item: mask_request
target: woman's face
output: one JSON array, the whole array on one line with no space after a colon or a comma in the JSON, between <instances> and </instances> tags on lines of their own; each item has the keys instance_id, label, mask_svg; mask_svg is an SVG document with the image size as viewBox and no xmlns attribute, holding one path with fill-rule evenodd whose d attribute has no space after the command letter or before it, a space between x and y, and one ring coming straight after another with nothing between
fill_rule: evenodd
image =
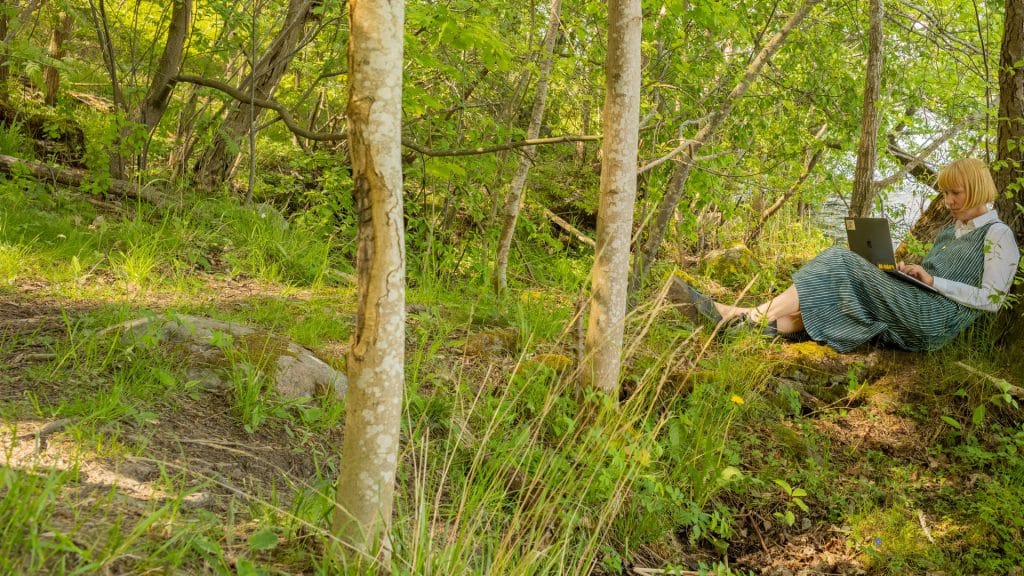
<instances>
[{"instance_id":1,"label":"woman's face","mask_svg":"<svg viewBox=\"0 0 1024 576\"><path fill-rule=\"evenodd\" d=\"M945 205L954 219L964 222L971 220L982 214L986 211L986 206L982 205L969 208L965 207L968 200L968 196L965 190L961 188L951 188L942 191Z\"/></svg>"}]
</instances>

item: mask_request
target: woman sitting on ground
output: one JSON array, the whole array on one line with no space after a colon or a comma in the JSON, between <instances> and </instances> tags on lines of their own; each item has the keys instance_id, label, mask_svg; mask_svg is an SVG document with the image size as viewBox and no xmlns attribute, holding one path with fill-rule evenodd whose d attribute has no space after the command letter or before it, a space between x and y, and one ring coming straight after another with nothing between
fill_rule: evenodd
<instances>
[{"instance_id":1,"label":"woman sitting on ground","mask_svg":"<svg viewBox=\"0 0 1024 576\"><path fill-rule=\"evenodd\" d=\"M898 263L898 269L937 289L935 293L888 275L858 255L842 247L830 247L794 273L793 284L776 298L753 308L736 307L714 302L687 285L689 300L702 315L712 320L728 322L739 320L765 326L766 332L786 337L807 336L845 353L870 340L912 351L934 350L946 344L975 320L983 311L996 311L1003 302L1015 275L1020 254L1011 229L999 219L991 204L997 195L993 180L983 161L969 158L955 161L938 173L937 186L955 223L938 232L934 245L920 265Z\"/></svg>"}]
</instances>

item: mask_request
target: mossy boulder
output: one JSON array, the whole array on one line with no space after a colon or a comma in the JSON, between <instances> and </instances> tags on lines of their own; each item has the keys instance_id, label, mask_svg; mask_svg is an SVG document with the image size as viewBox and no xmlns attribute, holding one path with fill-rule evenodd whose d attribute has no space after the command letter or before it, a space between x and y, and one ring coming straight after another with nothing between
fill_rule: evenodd
<instances>
[{"instance_id":1,"label":"mossy boulder","mask_svg":"<svg viewBox=\"0 0 1024 576\"><path fill-rule=\"evenodd\" d=\"M542 353L533 356L531 360L533 364L544 366L556 373L561 374L567 372L573 368L575 361L565 354L557 353Z\"/></svg>"},{"instance_id":2,"label":"mossy boulder","mask_svg":"<svg viewBox=\"0 0 1024 576\"><path fill-rule=\"evenodd\" d=\"M281 336L237 323L186 315L170 316L140 318L106 329L120 333L122 344L142 346L169 346L186 356L188 376L200 381L209 388L224 389L229 387L226 377L232 365L246 363L272 378L276 392L285 399L320 396L332 394L339 399L345 395L347 388L346 376L316 356L309 350Z\"/></svg>"},{"instance_id":3,"label":"mossy boulder","mask_svg":"<svg viewBox=\"0 0 1024 576\"><path fill-rule=\"evenodd\" d=\"M744 286L756 272L759 266L758 262L752 251L743 244L737 244L727 248L713 251L706 254L701 260L699 269L702 274L713 279L717 282L728 287L736 288Z\"/></svg>"}]
</instances>

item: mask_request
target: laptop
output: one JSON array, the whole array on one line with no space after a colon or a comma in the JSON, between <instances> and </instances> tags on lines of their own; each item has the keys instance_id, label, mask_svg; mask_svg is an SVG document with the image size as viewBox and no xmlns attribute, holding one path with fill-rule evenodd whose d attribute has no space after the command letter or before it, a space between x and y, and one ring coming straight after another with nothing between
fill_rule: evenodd
<instances>
[{"instance_id":1,"label":"laptop","mask_svg":"<svg viewBox=\"0 0 1024 576\"><path fill-rule=\"evenodd\" d=\"M850 250L859 255L880 269L900 279L932 292L938 292L935 288L897 269L888 222L885 218L845 218L845 224L848 242Z\"/></svg>"}]
</instances>

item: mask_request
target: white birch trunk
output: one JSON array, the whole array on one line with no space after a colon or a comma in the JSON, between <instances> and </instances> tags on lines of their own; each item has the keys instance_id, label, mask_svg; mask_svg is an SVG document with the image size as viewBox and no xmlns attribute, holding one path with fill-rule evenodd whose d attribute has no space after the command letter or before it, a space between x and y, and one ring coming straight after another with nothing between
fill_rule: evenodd
<instances>
[{"instance_id":1,"label":"white birch trunk","mask_svg":"<svg viewBox=\"0 0 1024 576\"><path fill-rule=\"evenodd\" d=\"M601 172L595 260L592 271L592 297L582 373L583 385L591 385L609 394L617 395L626 308L631 233L636 189L641 68L640 49L642 22L640 0L609 0L608 45L605 69L605 102L603 116L602 168Z\"/></svg>"},{"instance_id":2,"label":"white birch trunk","mask_svg":"<svg viewBox=\"0 0 1024 576\"><path fill-rule=\"evenodd\" d=\"M530 167L533 161L535 146L527 146L523 150L517 170L514 175L504 207L502 227L496 255L494 275L492 281L494 292L501 293L507 286L507 272L508 260L517 220L525 199L524 190ZM527 140L532 140L538 137L542 123L550 75L554 60L553 54L559 31L561 0L551 0L549 22L543 42L540 70L535 97L527 132Z\"/></svg>"},{"instance_id":3,"label":"white birch trunk","mask_svg":"<svg viewBox=\"0 0 1024 576\"><path fill-rule=\"evenodd\" d=\"M389 530L398 453L404 372L405 268L401 158L400 154L403 28L404 13L402 0L350 0L349 89L348 116L355 199L359 216L358 249L357 255L358 293L357 323L348 357L349 390L334 523L335 532L349 548L347 554L369 553L386 567L390 553Z\"/></svg>"}]
</instances>

